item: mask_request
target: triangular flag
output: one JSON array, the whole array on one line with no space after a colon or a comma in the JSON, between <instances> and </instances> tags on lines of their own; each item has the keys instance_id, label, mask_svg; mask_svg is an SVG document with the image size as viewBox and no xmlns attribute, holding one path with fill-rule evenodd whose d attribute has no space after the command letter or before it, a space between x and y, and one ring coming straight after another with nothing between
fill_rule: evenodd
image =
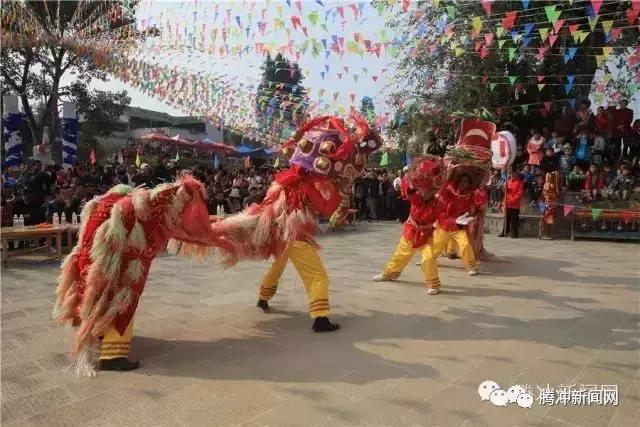
<instances>
[{"instance_id":1,"label":"triangular flag","mask_svg":"<svg viewBox=\"0 0 640 427\"><path fill-rule=\"evenodd\" d=\"M563 19L561 20L557 20L553 25L554 31L555 33L559 33L559 31L562 27L564 24L565 20Z\"/></svg>"},{"instance_id":2,"label":"triangular flag","mask_svg":"<svg viewBox=\"0 0 640 427\"><path fill-rule=\"evenodd\" d=\"M628 9L626 15L627 13L627 17L629 24L629 25L633 26L635 23L635 21L640 13L640 9L635 9L631 8L633 9Z\"/></svg>"},{"instance_id":3,"label":"triangular flag","mask_svg":"<svg viewBox=\"0 0 640 427\"><path fill-rule=\"evenodd\" d=\"M537 84L538 90L541 91L542 91L542 90L545 86L545 84Z\"/></svg>"},{"instance_id":4,"label":"triangular flag","mask_svg":"<svg viewBox=\"0 0 640 427\"><path fill-rule=\"evenodd\" d=\"M481 4L484 10L487 15L491 15L491 9L493 0L481 0Z\"/></svg>"},{"instance_id":5,"label":"triangular flag","mask_svg":"<svg viewBox=\"0 0 640 427\"><path fill-rule=\"evenodd\" d=\"M527 10L529 6L530 0L522 0L523 7L526 11Z\"/></svg>"},{"instance_id":6,"label":"triangular flag","mask_svg":"<svg viewBox=\"0 0 640 427\"><path fill-rule=\"evenodd\" d=\"M455 6L447 6L446 8L448 17L452 19L454 19L455 18L457 9L456 10Z\"/></svg>"},{"instance_id":7,"label":"triangular flag","mask_svg":"<svg viewBox=\"0 0 640 427\"><path fill-rule=\"evenodd\" d=\"M497 28L496 26L496 34L499 39L503 34L505 30L502 26L498 26Z\"/></svg>"},{"instance_id":8,"label":"triangular flag","mask_svg":"<svg viewBox=\"0 0 640 427\"><path fill-rule=\"evenodd\" d=\"M597 221L600 216L603 209L597 208L593 208L591 209L592 215L592 217L594 221Z\"/></svg>"},{"instance_id":9,"label":"triangular flag","mask_svg":"<svg viewBox=\"0 0 640 427\"><path fill-rule=\"evenodd\" d=\"M605 57L609 57L612 52L613 48L614 47L603 47L602 50L602 52Z\"/></svg>"},{"instance_id":10,"label":"triangular flag","mask_svg":"<svg viewBox=\"0 0 640 427\"><path fill-rule=\"evenodd\" d=\"M456 58L464 54L464 49L460 48L461 47L456 47L454 50Z\"/></svg>"},{"instance_id":11,"label":"triangular flag","mask_svg":"<svg viewBox=\"0 0 640 427\"><path fill-rule=\"evenodd\" d=\"M509 81L511 85L513 85L517 78L517 76L508 76Z\"/></svg>"},{"instance_id":12,"label":"triangular flag","mask_svg":"<svg viewBox=\"0 0 640 427\"><path fill-rule=\"evenodd\" d=\"M549 46L552 48L556 41L559 36L556 34L552 35L549 35Z\"/></svg>"},{"instance_id":13,"label":"triangular flag","mask_svg":"<svg viewBox=\"0 0 640 427\"><path fill-rule=\"evenodd\" d=\"M92 149L90 153L89 158L91 162L92 165L95 165L97 162L96 155L94 149Z\"/></svg>"},{"instance_id":14,"label":"triangular flag","mask_svg":"<svg viewBox=\"0 0 640 427\"><path fill-rule=\"evenodd\" d=\"M385 151L382 155L379 165L385 167L383 166L387 166L389 163L388 152Z\"/></svg>"},{"instance_id":15,"label":"triangular flag","mask_svg":"<svg viewBox=\"0 0 640 427\"><path fill-rule=\"evenodd\" d=\"M548 21L552 23L555 23L558 19L561 13L561 11L556 11L556 5L550 5L548 6L544 6L544 8Z\"/></svg>"},{"instance_id":16,"label":"triangular flag","mask_svg":"<svg viewBox=\"0 0 640 427\"><path fill-rule=\"evenodd\" d=\"M508 48L508 55L509 61L512 61L515 56L515 55L517 48Z\"/></svg>"},{"instance_id":17,"label":"triangular flag","mask_svg":"<svg viewBox=\"0 0 640 427\"><path fill-rule=\"evenodd\" d=\"M548 113L551 109L551 106L552 102L550 101L545 101L546 102L543 102L544 108Z\"/></svg>"},{"instance_id":18,"label":"triangular flag","mask_svg":"<svg viewBox=\"0 0 640 427\"><path fill-rule=\"evenodd\" d=\"M547 38L547 37L549 30L548 28L539 28L538 30L540 34L542 42L543 41Z\"/></svg>"},{"instance_id":19,"label":"triangular flag","mask_svg":"<svg viewBox=\"0 0 640 427\"><path fill-rule=\"evenodd\" d=\"M179 150L178 152L177 150L175 160L176 162L180 160Z\"/></svg>"},{"instance_id":20,"label":"triangular flag","mask_svg":"<svg viewBox=\"0 0 640 427\"><path fill-rule=\"evenodd\" d=\"M540 82L544 81L545 77L544 75L537 75L536 77L538 82Z\"/></svg>"},{"instance_id":21,"label":"triangular flag","mask_svg":"<svg viewBox=\"0 0 640 427\"><path fill-rule=\"evenodd\" d=\"M500 49L502 48L506 41L507 40L498 40L498 45Z\"/></svg>"},{"instance_id":22,"label":"triangular flag","mask_svg":"<svg viewBox=\"0 0 640 427\"><path fill-rule=\"evenodd\" d=\"M278 168L280 165L280 161L279 157L276 157L276 159L273 165L273 168Z\"/></svg>"},{"instance_id":23,"label":"triangular flag","mask_svg":"<svg viewBox=\"0 0 640 427\"><path fill-rule=\"evenodd\" d=\"M604 0L591 0L591 5L595 14L598 14L603 1Z\"/></svg>"},{"instance_id":24,"label":"triangular flag","mask_svg":"<svg viewBox=\"0 0 640 427\"><path fill-rule=\"evenodd\" d=\"M601 24L605 33L609 33L611 30L613 23L612 19L608 21L602 21Z\"/></svg>"},{"instance_id":25,"label":"triangular flag","mask_svg":"<svg viewBox=\"0 0 640 427\"><path fill-rule=\"evenodd\" d=\"M523 113L526 114L527 114L528 110L528 104L523 104L520 106Z\"/></svg>"},{"instance_id":26,"label":"triangular flag","mask_svg":"<svg viewBox=\"0 0 640 427\"><path fill-rule=\"evenodd\" d=\"M484 36L486 45L488 46L491 45L492 42L494 38L494 33L485 33Z\"/></svg>"},{"instance_id":27,"label":"triangular flag","mask_svg":"<svg viewBox=\"0 0 640 427\"><path fill-rule=\"evenodd\" d=\"M517 12L518 11L510 11L505 13L505 17L502 20L502 27L507 30L511 29L515 23Z\"/></svg>"},{"instance_id":28,"label":"triangular flag","mask_svg":"<svg viewBox=\"0 0 640 427\"><path fill-rule=\"evenodd\" d=\"M592 31L596 29L595 28L599 19L599 16L595 16L594 18L590 18L588 19L590 28Z\"/></svg>"},{"instance_id":29,"label":"triangular flag","mask_svg":"<svg viewBox=\"0 0 640 427\"><path fill-rule=\"evenodd\" d=\"M569 205L564 205L564 217L566 217L573 211L574 207L575 206Z\"/></svg>"},{"instance_id":30,"label":"triangular flag","mask_svg":"<svg viewBox=\"0 0 640 427\"><path fill-rule=\"evenodd\" d=\"M478 16L474 16L472 19L472 25L474 32L474 34L479 34L482 28L482 18Z\"/></svg>"},{"instance_id":31,"label":"triangular flag","mask_svg":"<svg viewBox=\"0 0 640 427\"><path fill-rule=\"evenodd\" d=\"M491 92L495 89L496 85L496 83L489 83L489 88Z\"/></svg>"},{"instance_id":32,"label":"triangular flag","mask_svg":"<svg viewBox=\"0 0 640 427\"><path fill-rule=\"evenodd\" d=\"M142 164L141 159L139 153L136 153L135 165L138 167Z\"/></svg>"},{"instance_id":33,"label":"triangular flag","mask_svg":"<svg viewBox=\"0 0 640 427\"><path fill-rule=\"evenodd\" d=\"M616 41L619 37L622 31L622 28L612 28L611 31L611 39L612 41Z\"/></svg>"}]
</instances>

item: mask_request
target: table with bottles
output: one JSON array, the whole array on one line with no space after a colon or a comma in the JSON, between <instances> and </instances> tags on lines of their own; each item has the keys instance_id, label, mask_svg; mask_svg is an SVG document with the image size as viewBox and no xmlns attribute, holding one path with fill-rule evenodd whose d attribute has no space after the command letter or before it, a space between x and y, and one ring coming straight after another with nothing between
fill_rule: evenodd
<instances>
[{"instance_id":1,"label":"table with bottles","mask_svg":"<svg viewBox=\"0 0 640 427\"><path fill-rule=\"evenodd\" d=\"M50 249L54 250L53 256L49 256L44 260L49 260L53 259L62 260L64 250L63 243L63 237L66 236L67 246L73 247L74 238L77 234L79 229L79 219L74 213L69 224L64 215L60 217L55 213L51 224L42 224L35 226L24 226L24 216L18 217L14 215L12 227L2 227L0 230L0 236L2 247L2 263L5 268L9 258L27 254L40 249ZM34 241L39 242L44 239L47 243L44 247L37 243L35 248L26 248L20 249L16 247L21 242L29 242ZM52 243L55 239L55 249Z\"/></svg>"}]
</instances>

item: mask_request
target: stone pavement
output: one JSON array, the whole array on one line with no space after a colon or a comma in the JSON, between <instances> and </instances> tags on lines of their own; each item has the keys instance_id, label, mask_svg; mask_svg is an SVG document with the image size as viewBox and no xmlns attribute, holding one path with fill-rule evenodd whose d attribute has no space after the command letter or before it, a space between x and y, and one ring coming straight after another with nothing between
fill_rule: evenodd
<instances>
[{"instance_id":1,"label":"stone pavement","mask_svg":"<svg viewBox=\"0 0 640 427\"><path fill-rule=\"evenodd\" d=\"M2 426L118 426L407 426L636 426L640 413L638 245L620 243L522 240L487 238L487 247L497 255L497 262L482 264L479 277L468 277L458 261L441 259L442 294L432 298L424 292L419 268L412 263L397 283L374 283L369 279L380 271L395 246L400 232L399 224L362 224L357 231L322 236L322 255L331 276L333 316L343 327L338 333L319 335L311 333L304 289L291 266L287 270L272 305L274 312L266 315L254 306L257 284L268 264L246 263L224 272L212 262L206 267L183 258L163 256L155 261L136 319L133 357L142 359L142 368L130 373L101 373L95 378L78 379L66 370L69 331L54 326L51 320L56 265L14 263L2 271ZM618 385L619 406L539 405L537 386L575 384ZM478 385L489 378L506 388L514 384L532 385L535 402L531 409L495 406L477 396Z\"/></svg>"}]
</instances>

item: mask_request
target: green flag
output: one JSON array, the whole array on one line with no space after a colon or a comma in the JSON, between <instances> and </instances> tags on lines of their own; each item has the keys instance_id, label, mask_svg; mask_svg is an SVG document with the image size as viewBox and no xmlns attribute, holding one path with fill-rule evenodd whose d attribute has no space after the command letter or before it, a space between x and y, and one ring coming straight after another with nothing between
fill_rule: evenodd
<instances>
[{"instance_id":1,"label":"green flag","mask_svg":"<svg viewBox=\"0 0 640 427\"><path fill-rule=\"evenodd\" d=\"M529 113L528 112L528 104L522 104L521 107L522 112L525 114Z\"/></svg>"},{"instance_id":2,"label":"green flag","mask_svg":"<svg viewBox=\"0 0 640 427\"><path fill-rule=\"evenodd\" d=\"M511 85L513 85L517 78L517 76L508 76L509 81Z\"/></svg>"},{"instance_id":3,"label":"green flag","mask_svg":"<svg viewBox=\"0 0 640 427\"><path fill-rule=\"evenodd\" d=\"M385 151L382 155L379 165L382 166L388 166L389 162L388 156L388 152Z\"/></svg>"},{"instance_id":4,"label":"green flag","mask_svg":"<svg viewBox=\"0 0 640 427\"><path fill-rule=\"evenodd\" d=\"M509 61L512 61L515 56L515 55L517 48L508 48L508 53Z\"/></svg>"},{"instance_id":5,"label":"green flag","mask_svg":"<svg viewBox=\"0 0 640 427\"><path fill-rule=\"evenodd\" d=\"M592 215L592 217L594 221L597 221L602 211L602 209L598 208L593 208L591 209Z\"/></svg>"}]
</instances>

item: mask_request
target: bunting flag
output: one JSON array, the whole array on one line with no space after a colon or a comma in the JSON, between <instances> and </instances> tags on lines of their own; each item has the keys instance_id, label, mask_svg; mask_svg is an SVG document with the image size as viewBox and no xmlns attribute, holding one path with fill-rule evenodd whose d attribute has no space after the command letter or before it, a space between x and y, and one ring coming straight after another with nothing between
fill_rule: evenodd
<instances>
[{"instance_id":1,"label":"bunting flag","mask_svg":"<svg viewBox=\"0 0 640 427\"><path fill-rule=\"evenodd\" d=\"M251 167L251 160L249 156L246 156L244 160L244 168L246 169L250 169Z\"/></svg>"},{"instance_id":2,"label":"bunting flag","mask_svg":"<svg viewBox=\"0 0 640 427\"><path fill-rule=\"evenodd\" d=\"M273 165L273 168L279 168L280 166L280 160L279 156L277 156L275 161Z\"/></svg>"},{"instance_id":3,"label":"bunting flag","mask_svg":"<svg viewBox=\"0 0 640 427\"><path fill-rule=\"evenodd\" d=\"M598 220L603 209L597 208L592 208L591 211L593 220L596 221Z\"/></svg>"},{"instance_id":4,"label":"bunting flag","mask_svg":"<svg viewBox=\"0 0 640 427\"><path fill-rule=\"evenodd\" d=\"M574 207L575 206L569 205L564 205L564 217L566 217L573 211Z\"/></svg>"},{"instance_id":5,"label":"bunting flag","mask_svg":"<svg viewBox=\"0 0 640 427\"><path fill-rule=\"evenodd\" d=\"M386 151L382 154L381 159L379 165L385 167L386 165L387 167L389 163L388 152Z\"/></svg>"},{"instance_id":6,"label":"bunting flag","mask_svg":"<svg viewBox=\"0 0 640 427\"><path fill-rule=\"evenodd\" d=\"M176 151L175 162L181 161L180 160L180 158L179 151L180 150Z\"/></svg>"},{"instance_id":7,"label":"bunting flag","mask_svg":"<svg viewBox=\"0 0 640 427\"><path fill-rule=\"evenodd\" d=\"M139 153L136 153L135 165L139 168L140 167L142 163L141 158Z\"/></svg>"},{"instance_id":8,"label":"bunting flag","mask_svg":"<svg viewBox=\"0 0 640 427\"><path fill-rule=\"evenodd\" d=\"M97 160L95 152L93 148L92 147L89 157L89 159L92 165L96 165L97 164Z\"/></svg>"}]
</instances>

